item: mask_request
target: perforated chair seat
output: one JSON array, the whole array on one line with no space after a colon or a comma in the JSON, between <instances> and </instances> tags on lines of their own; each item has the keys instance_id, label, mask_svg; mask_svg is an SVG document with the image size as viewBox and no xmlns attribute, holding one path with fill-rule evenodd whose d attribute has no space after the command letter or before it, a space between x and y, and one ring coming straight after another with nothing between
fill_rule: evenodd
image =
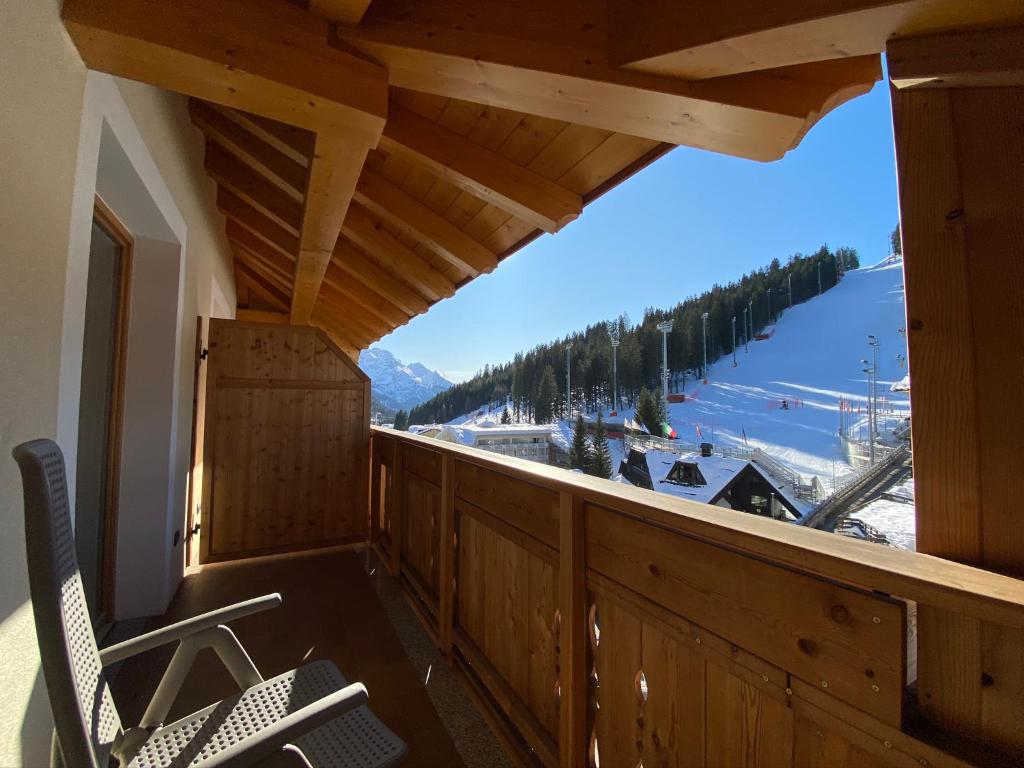
<instances>
[{"instance_id":1,"label":"perforated chair seat","mask_svg":"<svg viewBox=\"0 0 1024 768\"><path fill-rule=\"evenodd\" d=\"M318 661L273 678L153 732L131 761L130 768L175 768L199 765L219 752L271 725L291 713L345 687L349 684L332 662ZM398 765L406 754L406 745L363 705L295 740L295 744L314 768L387 768Z\"/></svg>"}]
</instances>

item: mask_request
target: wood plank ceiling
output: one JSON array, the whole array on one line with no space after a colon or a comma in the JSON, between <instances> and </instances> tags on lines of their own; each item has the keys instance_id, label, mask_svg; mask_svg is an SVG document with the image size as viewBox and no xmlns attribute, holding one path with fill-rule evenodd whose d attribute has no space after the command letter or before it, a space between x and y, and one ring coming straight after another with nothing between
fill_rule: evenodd
<instances>
[{"instance_id":1,"label":"wood plank ceiling","mask_svg":"<svg viewBox=\"0 0 1024 768\"><path fill-rule=\"evenodd\" d=\"M217 202L234 255L239 308L260 312L260 317L315 323L353 356L499 263L540 234L556 232L579 216L585 204L679 144L767 162L785 155L830 110L870 89L881 75L879 53L893 36L1022 18L1021 0L834 0L812 13L804 0L773 3L769 13L760 2L641 0L627 4L611 0L435 0L427 3L408 0L224 0L212 5L200 0L65 0L64 19L88 66L189 94L191 119L206 137L205 169L217 185Z\"/></svg>"}]
</instances>

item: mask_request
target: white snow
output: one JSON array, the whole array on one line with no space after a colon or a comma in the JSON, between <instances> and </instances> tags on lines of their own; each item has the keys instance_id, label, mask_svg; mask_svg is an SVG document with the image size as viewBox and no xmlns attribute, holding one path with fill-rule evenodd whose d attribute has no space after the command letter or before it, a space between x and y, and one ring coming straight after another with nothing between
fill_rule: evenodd
<instances>
[{"instance_id":1,"label":"white snow","mask_svg":"<svg viewBox=\"0 0 1024 768\"><path fill-rule=\"evenodd\" d=\"M750 342L748 352L741 346L736 352L737 367L733 367L731 354L710 366L709 383L689 381L685 388L686 402L669 405L670 420L681 440L693 443L702 439L719 447L761 448L805 477L817 475L826 487L853 470L844 458L838 436L840 397L860 408L867 407L867 380L861 360L871 358L866 336L873 335L880 340L878 388L879 405L909 410L909 395L889 392L890 385L907 374L899 362L906 359L905 322L901 263L887 263L848 272L840 284L816 298L785 310L774 326L770 340ZM783 400L791 407L782 409Z\"/></svg>"},{"instance_id":2,"label":"white snow","mask_svg":"<svg viewBox=\"0 0 1024 768\"><path fill-rule=\"evenodd\" d=\"M374 346L364 351L359 357L359 365L371 379L374 396L380 399L386 405L396 409L408 409L451 387L453 382L440 373L429 369L419 363L406 364L396 358L388 351L378 346Z\"/></svg>"},{"instance_id":3,"label":"white snow","mask_svg":"<svg viewBox=\"0 0 1024 768\"><path fill-rule=\"evenodd\" d=\"M871 502L863 508L852 511L850 515L884 532L892 543L901 548L914 550L916 546L916 534L914 510L914 488L912 479L907 479L889 491L892 496L906 499L906 501L895 501L882 498Z\"/></svg>"}]
</instances>

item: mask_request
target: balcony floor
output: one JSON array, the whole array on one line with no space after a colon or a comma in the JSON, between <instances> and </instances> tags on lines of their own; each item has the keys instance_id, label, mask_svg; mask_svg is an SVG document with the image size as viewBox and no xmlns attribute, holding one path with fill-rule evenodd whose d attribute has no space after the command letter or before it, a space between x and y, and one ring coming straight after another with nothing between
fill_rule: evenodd
<instances>
[{"instance_id":1,"label":"balcony floor","mask_svg":"<svg viewBox=\"0 0 1024 768\"><path fill-rule=\"evenodd\" d=\"M206 566L184 579L166 614L149 623L152 628L245 599L272 592L282 593L283 606L230 624L265 678L276 675L312 659L333 660L350 680L363 682L370 692L370 708L410 746L406 766L507 766L507 759L453 672L441 659L420 628L395 583L378 569L365 552L324 551ZM173 649L161 649L125 662L112 681L113 694L126 723L137 723ZM201 653L172 711L172 721L238 690L229 675L212 653Z\"/></svg>"}]
</instances>

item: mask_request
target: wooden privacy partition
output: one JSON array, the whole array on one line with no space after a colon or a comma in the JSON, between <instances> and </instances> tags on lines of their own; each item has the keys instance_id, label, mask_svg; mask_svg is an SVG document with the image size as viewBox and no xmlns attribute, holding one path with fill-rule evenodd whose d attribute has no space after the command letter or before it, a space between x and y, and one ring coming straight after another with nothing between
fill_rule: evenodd
<instances>
[{"instance_id":1,"label":"wooden privacy partition","mask_svg":"<svg viewBox=\"0 0 1024 768\"><path fill-rule=\"evenodd\" d=\"M907 686L907 607L911 601L967 618L1019 629L1024 625L1024 586L1016 580L940 560L677 499L552 468L389 430L373 429L372 539L439 645L465 673L510 744L544 766L763 766L962 765L1000 761L981 744L981 733L949 745L920 720Z\"/></svg>"},{"instance_id":2,"label":"wooden privacy partition","mask_svg":"<svg viewBox=\"0 0 1024 768\"><path fill-rule=\"evenodd\" d=\"M365 540L367 532L370 379L317 328L214 319L210 320L205 422L201 549L202 562L232 559L250 555Z\"/></svg>"}]
</instances>

